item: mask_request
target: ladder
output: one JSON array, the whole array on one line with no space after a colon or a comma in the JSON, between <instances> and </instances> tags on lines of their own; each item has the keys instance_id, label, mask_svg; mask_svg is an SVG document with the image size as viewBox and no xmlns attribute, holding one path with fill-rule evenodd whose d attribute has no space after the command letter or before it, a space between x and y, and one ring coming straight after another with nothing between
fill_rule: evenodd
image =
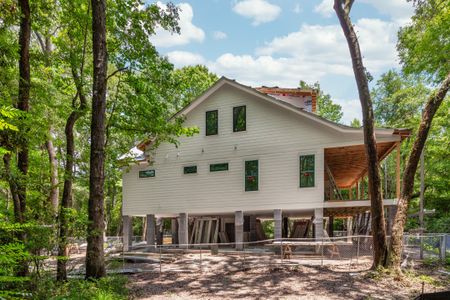
<instances>
[{"instance_id":1,"label":"ladder","mask_svg":"<svg viewBox=\"0 0 450 300\"><path fill-rule=\"evenodd\" d=\"M326 164L325 163L325 167L330 183L333 190L337 196L338 200L343 200L342 193L341 195L340 191L337 186L334 178L328 165Z\"/></svg>"}]
</instances>

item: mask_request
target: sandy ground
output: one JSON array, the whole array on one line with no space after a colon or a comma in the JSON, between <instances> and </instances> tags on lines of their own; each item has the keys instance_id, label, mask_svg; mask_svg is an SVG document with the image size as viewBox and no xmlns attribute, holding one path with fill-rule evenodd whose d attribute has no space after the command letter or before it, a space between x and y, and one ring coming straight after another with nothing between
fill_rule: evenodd
<instances>
[{"instance_id":1,"label":"sandy ground","mask_svg":"<svg viewBox=\"0 0 450 300\"><path fill-rule=\"evenodd\" d=\"M252 264L252 262L260 261L262 257L254 258L248 257L244 266L241 259L230 257L216 257L212 260L205 256L202 261L202 268L198 265L191 264L191 268L181 270L176 263L171 268L169 263L163 264L162 273L157 269L148 268L145 264L138 264L139 267L148 271L129 275L129 286L132 299L344 299L410 299L419 294L422 288L422 283L417 277L417 273L433 274L434 284L426 283L424 287L425 291L431 292L450 288L450 277L416 266L414 278L410 276L401 281L395 280L389 276L375 276L369 270L370 264L369 259L350 266L348 261L321 266L317 263L310 265L297 264L295 260L287 261L282 265L276 263L268 264Z\"/></svg>"},{"instance_id":2,"label":"sandy ground","mask_svg":"<svg viewBox=\"0 0 450 300\"><path fill-rule=\"evenodd\" d=\"M450 276L419 264L409 271L410 275L399 281L388 275L377 275L369 270L371 260L370 256L362 256L358 258L327 259L323 260L317 256L295 256L291 259L281 261L280 257L275 255L247 255L228 253L213 255L204 251L201 256L198 252L186 254L161 254L162 265L159 264L160 253L148 253L142 256L148 260L135 263L117 258L112 261L107 259L108 273L125 273L129 279L130 299L327 299L412 299L421 292L423 279L420 275L426 275L424 289L426 293L441 290L450 290ZM84 253L72 255L69 265L75 274L83 273Z\"/></svg>"}]
</instances>

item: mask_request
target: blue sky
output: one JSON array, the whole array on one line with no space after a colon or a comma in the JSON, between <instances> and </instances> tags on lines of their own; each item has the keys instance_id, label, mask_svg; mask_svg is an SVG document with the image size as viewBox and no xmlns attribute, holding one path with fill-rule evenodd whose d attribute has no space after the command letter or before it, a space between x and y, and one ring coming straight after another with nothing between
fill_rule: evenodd
<instances>
[{"instance_id":1,"label":"blue sky","mask_svg":"<svg viewBox=\"0 0 450 300\"><path fill-rule=\"evenodd\" d=\"M344 115L343 122L348 124L354 118L360 118L360 106L346 42L332 7L333 0L241 0L186 0L173 2L181 8L180 17L181 34L176 36L159 29L151 39L161 54L167 55L174 65L178 67L197 64L203 64L220 76L226 76L244 84L255 86L267 86L296 87L301 79L311 83L319 81L324 91L332 96L333 100L343 106ZM352 19L358 33L366 67L376 79L381 74L389 69L399 67L395 46L397 29L408 22L413 12L412 5L404 0L355 0L352 11Z\"/></svg>"}]
</instances>

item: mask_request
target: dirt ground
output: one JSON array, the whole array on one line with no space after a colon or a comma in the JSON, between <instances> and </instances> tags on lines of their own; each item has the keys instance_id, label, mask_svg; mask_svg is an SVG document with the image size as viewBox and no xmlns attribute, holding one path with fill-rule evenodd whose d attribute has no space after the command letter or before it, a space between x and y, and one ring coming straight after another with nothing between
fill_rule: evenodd
<instances>
[{"instance_id":1,"label":"dirt ground","mask_svg":"<svg viewBox=\"0 0 450 300\"><path fill-rule=\"evenodd\" d=\"M419 277L423 273L430 274L429 270L418 268L413 271L401 281L395 280L389 276L380 276L368 271L369 265L360 265L360 270L349 271L348 266L301 266L267 267L258 267L245 270L227 270L220 268L216 271L210 270L206 271L176 272L169 271L163 272L151 272L134 274L129 276L129 286L132 299L344 299L411 299L421 293L423 277L427 281L424 286L425 292L430 292L450 289L450 281L448 275L433 272L434 276Z\"/></svg>"}]
</instances>

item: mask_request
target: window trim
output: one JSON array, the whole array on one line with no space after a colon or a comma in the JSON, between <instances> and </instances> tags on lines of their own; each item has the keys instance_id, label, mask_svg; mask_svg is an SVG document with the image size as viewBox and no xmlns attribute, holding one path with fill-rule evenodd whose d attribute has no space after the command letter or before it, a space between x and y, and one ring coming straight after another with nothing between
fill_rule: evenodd
<instances>
[{"instance_id":1,"label":"window trim","mask_svg":"<svg viewBox=\"0 0 450 300\"><path fill-rule=\"evenodd\" d=\"M298 163L298 188L301 189L306 189L317 188L317 175L316 177L317 171L317 153L313 152L304 152L302 153L298 153L297 159ZM313 177L314 185L312 186L301 186L301 157L304 156L313 156L314 160L314 179Z\"/></svg>"},{"instance_id":2,"label":"window trim","mask_svg":"<svg viewBox=\"0 0 450 300\"><path fill-rule=\"evenodd\" d=\"M260 160L257 158L252 158L248 159L244 159L244 169L243 167L244 175L244 191L245 193L250 192L256 192L260 191L261 182L260 177ZM251 161L256 161L257 163L257 189L255 190L247 190L246 185L246 162L250 162Z\"/></svg>"},{"instance_id":3,"label":"window trim","mask_svg":"<svg viewBox=\"0 0 450 300\"><path fill-rule=\"evenodd\" d=\"M219 110L217 109L213 109L205 112L205 136L214 136L219 134ZM211 112L216 112L217 116L216 125L216 133L212 134L208 134L208 113L213 113Z\"/></svg>"},{"instance_id":4,"label":"window trim","mask_svg":"<svg viewBox=\"0 0 450 300\"><path fill-rule=\"evenodd\" d=\"M226 172L230 170L229 163L230 162L223 162L221 163L209 163L209 172L211 173L222 172ZM227 169L221 170L211 170L211 167L214 165L225 165L225 164L227 165Z\"/></svg>"},{"instance_id":5,"label":"window trim","mask_svg":"<svg viewBox=\"0 0 450 300\"><path fill-rule=\"evenodd\" d=\"M198 165L196 164L192 164L188 165L184 165L183 168L183 173L181 174L186 175L194 175L198 174ZM191 168L189 167L195 167L195 172L190 173L186 173L185 169L187 168Z\"/></svg>"},{"instance_id":6,"label":"window trim","mask_svg":"<svg viewBox=\"0 0 450 300\"><path fill-rule=\"evenodd\" d=\"M155 178L156 176L156 169L147 169L143 170L139 170L138 173L138 179L144 179ZM147 171L153 171L153 176L141 176L141 172L145 172Z\"/></svg>"},{"instance_id":7,"label":"window trim","mask_svg":"<svg viewBox=\"0 0 450 300\"><path fill-rule=\"evenodd\" d=\"M232 113L233 117L232 125L233 127L233 133L242 132L248 131L247 130L247 113L246 105L240 105L238 106L234 106L233 109ZM242 108L242 107L244 108L244 112L245 122L244 129L242 130L237 130L236 126L237 124L237 119L235 113L235 109Z\"/></svg>"}]
</instances>

